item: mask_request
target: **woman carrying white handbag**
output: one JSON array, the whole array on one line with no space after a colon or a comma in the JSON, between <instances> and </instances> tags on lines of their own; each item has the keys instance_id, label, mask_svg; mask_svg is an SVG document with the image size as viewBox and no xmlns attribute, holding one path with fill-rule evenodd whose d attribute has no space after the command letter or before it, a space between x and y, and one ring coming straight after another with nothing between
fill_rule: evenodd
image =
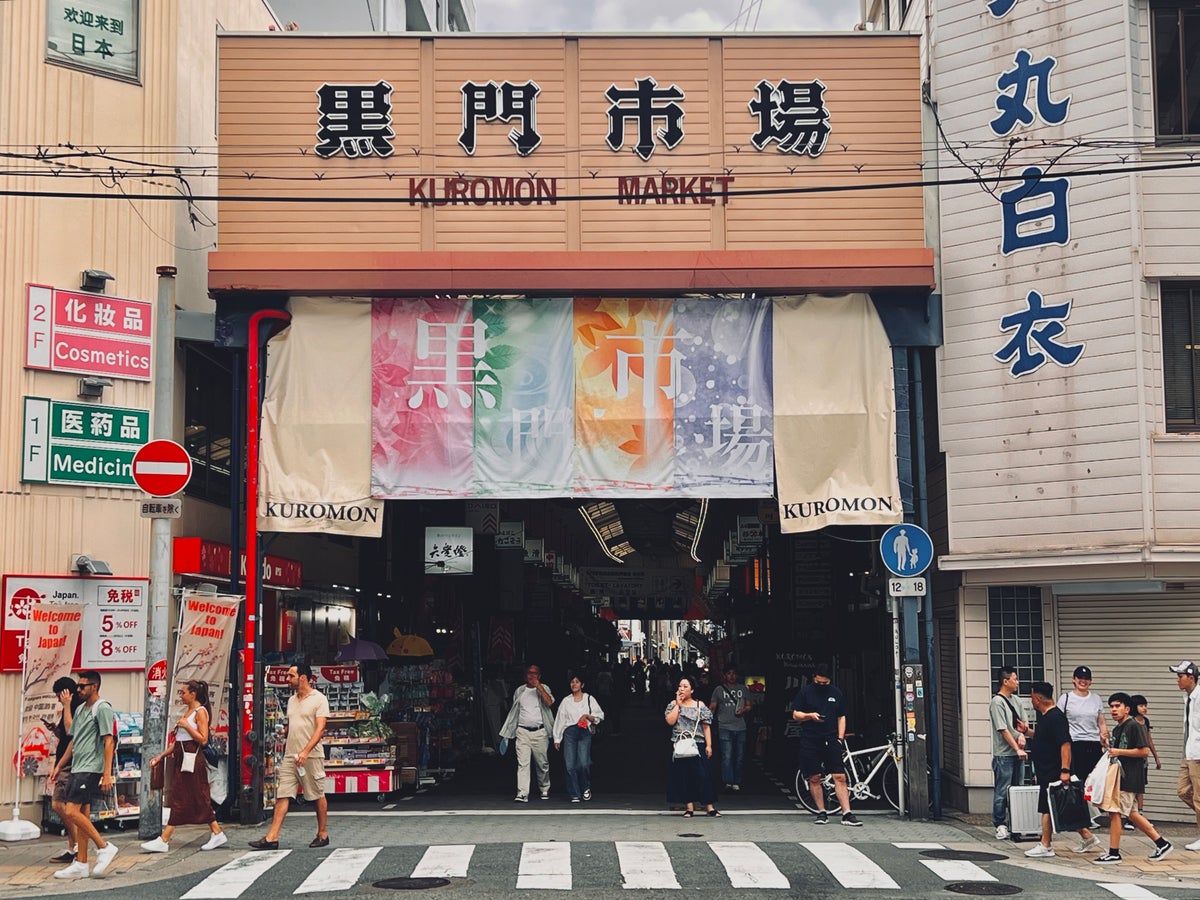
<instances>
[{"instance_id":1,"label":"woman carrying white handbag","mask_svg":"<svg viewBox=\"0 0 1200 900\"><path fill-rule=\"evenodd\" d=\"M693 817L696 803L704 804L707 816L718 817L722 815L715 807L715 789L709 764L712 754L711 725L713 717L710 709L692 696L693 688L691 681L685 677L680 680L674 701L668 704L665 714L666 723L672 727L672 757L668 771L667 798L672 805L686 804L685 817Z\"/></svg>"}]
</instances>

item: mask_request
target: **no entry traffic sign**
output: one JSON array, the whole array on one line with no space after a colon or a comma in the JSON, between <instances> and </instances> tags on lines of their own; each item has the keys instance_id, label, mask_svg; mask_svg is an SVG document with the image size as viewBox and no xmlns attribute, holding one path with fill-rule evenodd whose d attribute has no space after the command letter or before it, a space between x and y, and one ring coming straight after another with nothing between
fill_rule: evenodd
<instances>
[{"instance_id":1,"label":"no entry traffic sign","mask_svg":"<svg viewBox=\"0 0 1200 900\"><path fill-rule=\"evenodd\" d=\"M139 488L154 497L169 497L184 489L192 475L192 462L185 448L174 441L162 439L146 443L134 455L132 467L134 480Z\"/></svg>"}]
</instances>

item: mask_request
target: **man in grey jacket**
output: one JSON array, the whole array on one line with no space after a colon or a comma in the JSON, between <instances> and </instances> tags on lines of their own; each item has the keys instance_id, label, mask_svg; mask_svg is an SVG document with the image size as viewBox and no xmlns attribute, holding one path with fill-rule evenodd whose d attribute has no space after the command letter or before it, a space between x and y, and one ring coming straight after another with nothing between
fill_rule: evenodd
<instances>
[{"instance_id":1,"label":"man in grey jacket","mask_svg":"<svg viewBox=\"0 0 1200 900\"><path fill-rule=\"evenodd\" d=\"M548 751L554 720L551 710L554 700L552 693L541 681L541 670L536 664L526 668L526 683L515 690L511 707L500 733L501 738L511 741L515 740L517 764L517 785L516 802L528 802L530 782L530 760L536 765L538 782L541 799L549 799L550 785Z\"/></svg>"}]
</instances>

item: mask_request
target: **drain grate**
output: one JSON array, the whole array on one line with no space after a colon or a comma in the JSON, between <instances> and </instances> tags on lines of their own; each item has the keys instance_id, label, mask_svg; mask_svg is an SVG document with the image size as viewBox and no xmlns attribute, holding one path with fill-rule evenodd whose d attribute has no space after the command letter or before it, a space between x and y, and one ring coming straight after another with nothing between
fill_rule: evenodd
<instances>
[{"instance_id":1,"label":"drain grate","mask_svg":"<svg viewBox=\"0 0 1200 900\"><path fill-rule=\"evenodd\" d=\"M968 851L948 849L931 849L922 851L921 856L932 859L977 862L990 862L1006 860L1008 857L1002 854L982 851Z\"/></svg>"},{"instance_id":2,"label":"drain grate","mask_svg":"<svg viewBox=\"0 0 1200 900\"><path fill-rule=\"evenodd\" d=\"M425 890L443 887L450 884L450 879L439 877L402 877L377 881L372 885L377 888L400 890Z\"/></svg>"},{"instance_id":3,"label":"drain grate","mask_svg":"<svg viewBox=\"0 0 1200 900\"><path fill-rule=\"evenodd\" d=\"M1022 893L1023 889L1018 886L999 882L964 881L945 884L945 890L955 893L977 896L1002 896Z\"/></svg>"}]
</instances>

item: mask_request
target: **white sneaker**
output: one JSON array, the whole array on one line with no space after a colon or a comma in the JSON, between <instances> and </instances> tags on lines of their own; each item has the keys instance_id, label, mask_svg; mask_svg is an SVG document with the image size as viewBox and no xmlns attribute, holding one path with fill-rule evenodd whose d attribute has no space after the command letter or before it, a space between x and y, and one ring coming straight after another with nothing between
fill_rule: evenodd
<instances>
[{"instance_id":1,"label":"white sneaker","mask_svg":"<svg viewBox=\"0 0 1200 900\"><path fill-rule=\"evenodd\" d=\"M996 827L995 836L996 840L1008 840L1010 836L1010 833L1006 825L1000 825Z\"/></svg>"},{"instance_id":2,"label":"white sneaker","mask_svg":"<svg viewBox=\"0 0 1200 900\"><path fill-rule=\"evenodd\" d=\"M224 832L219 832L212 835L206 843L201 846L201 851L207 851L215 849L225 845L229 841Z\"/></svg>"},{"instance_id":3,"label":"white sneaker","mask_svg":"<svg viewBox=\"0 0 1200 900\"><path fill-rule=\"evenodd\" d=\"M1086 853L1100 846L1099 838L1093 836L1092 838L1085 840L1081 839L1080 843L1071 850L1076 853Z\"/></svg>"},{"instance_id":4,"label":"white sneaker","mask_svg":"<svg viewBox=\"0 0 1200 900\"><path fill-rule=\"evenodd\" d=\"M161 835L149 841L140 844L141 849L146 852L153 853L167 853L169 850L169 844L161 839Z\"/></svg>"},{"instance_id":5,"label":"white sneaker","mask_svg":"<svg viewBox=\"0 0 1200 900\"><path fill-rule=\"evenodd\" d=\"M1200 839L1185 845L1185 849L1192 851L1200 851Z\"/></svg>"},{"instance_id":6,"label":"white sneaker","mask_svg":"<svg viewBox=\"0 0 1200 900\"><path fill-rule=\"evenodd\" d=\"M92 870L92 874L98 876L104 874L118 852L118 847L110 841L104 848L98 850L96 856L96 862Z\"/></svg>"},{"instance_id":7,"label":"white sneaker","mask_svg":"<svg viewBox=\"0 0 1200 900\"><path fill-rule=\"evenodd\" d=\"M54 877L61 879L85 879L89 878L89 867L86 863L75 861L63 869L54 872Z\"/></svg>"},{"instance_id":8,"label":"white sneaker","mask_svg":"<svg viewBox=\"0 0 1200 900\"><path fill-rule=\"evenodd\" d=\"M1029 850L1025 851L1024 856L1034 858L1048 858L1056 856L1055 851L1050 847L1039 843Z\"/></svg>"},{"instance_id":9,"label":"white sneaker","mask_svg":"<svg viewBox=\"0 0 1200 900\"><path fill-rule=\"evenodd\" d=\"M734 792L740 792L740 785L738 784L732 784L730 789Z\"/></svg>"}]
</instances>

